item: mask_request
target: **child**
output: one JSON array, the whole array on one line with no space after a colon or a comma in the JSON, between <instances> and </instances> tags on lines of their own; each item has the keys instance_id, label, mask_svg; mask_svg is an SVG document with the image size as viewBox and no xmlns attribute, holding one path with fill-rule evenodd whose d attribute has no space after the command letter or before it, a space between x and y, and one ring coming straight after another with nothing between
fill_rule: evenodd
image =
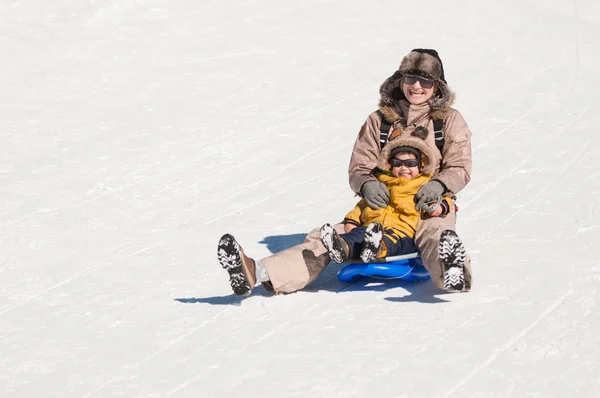
<instances>
[{"instance_id":1,"label":"child","mask_svg":"<svg viewBox=\"0 0 600 398\"><path fill-rule=\"evenodd\" d=\"M320 235L321 241L328 251L332 262L341 263L349 259L359 258L364 262L370 262L377 258L411 253L417 251L414 238L420 216L419 212L415 207L414 198L419 188L430 180L433 169L431 149L425 142L428 132L425 127L417 127L411 136L401 137L391 142L383 149L375 173L378 180L386 185L390 193L389 205L374 211L363 198L344 218L344 234L338 234L329 223L321 228ZM434 217L447 215L452 205L452 199L445 197L428 210L429 215Z\"/></svg>"}]
</instances>

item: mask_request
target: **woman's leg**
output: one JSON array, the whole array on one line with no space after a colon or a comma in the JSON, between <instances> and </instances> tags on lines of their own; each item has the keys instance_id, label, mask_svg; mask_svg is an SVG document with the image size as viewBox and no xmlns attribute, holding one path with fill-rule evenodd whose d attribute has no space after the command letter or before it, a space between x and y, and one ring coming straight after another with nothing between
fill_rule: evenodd
<instances>
[{"instance_id":1,"label":"woman's leg","mask_svg":"<svg viewBox=\"0 0 600 398\"><path fill-rule=\"evenodd\" d=\"M445 217L431 217L422 219L418 226L415 238L415 242L418 248L425 267L428 271L434 284L440 288L444 289L444 266L440 258L440 237L443 231L448 230L455 231L456 216L455 209L452 207L450 213ZM466 291L470 290L472 283L472 276L469 257L466 256L462 265L464 276L464 286L462 290Z\"/></svg>"},{"instance_id":2,"label":"woman's leg","mask_svg":"<svg viewBox=\"0 0 600 398\"><path fill-rule=\"evenodd\" d=\"M274 254L259 261L266 268L272 285L276 292L293 292L303 288L318 277L321 272L326 268L330 261L328 253L326 249L320 241L320 228L316 228L309 233L303 243ZM344 229L343 224L337 224L333 226L338 234L344 234Z\"/></svg>"},{"instance_id":3,"label":"woman's leg","mask_svg":"<svg viewBox=\"0 0 600 398\"><path fill-rule=\"evenodd\" d=\"M257 281L256 274L256 265L254 260L246 256L243 250L233 236L229 234L226 234L221 237L218 244L217 257L221 267L229 273L230 283L232 289L236 295L242 296L246 296L250 294Z\"/></svg>"}]
</instances>

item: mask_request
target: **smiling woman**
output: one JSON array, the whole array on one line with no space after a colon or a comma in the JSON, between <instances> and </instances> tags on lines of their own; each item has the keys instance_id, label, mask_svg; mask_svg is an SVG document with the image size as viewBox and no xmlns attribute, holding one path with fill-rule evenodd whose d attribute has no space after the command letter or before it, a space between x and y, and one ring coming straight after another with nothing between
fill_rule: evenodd
<instances>
[{"instance_id":1,"label":"smiling woman","mask_svg":"<svg viewBox=\"0 0 600 398\"><path fill-rule=\"evenodd\" d=\"M376 164L377 156L383 147L411 133L420 127L435 131L435 139L432 135L426 140L436 154L436 171L430 181L419 188L415 200L417 210L427 210L430 203L435 203L443 196L453 197L470 182L471 158L470 130L459 112L451 107L454 97L447 83L441 58L435 49L414 49L403 57L399 67L380 87L379 109L370 115L358 134L353 150L349 168L349 178L351 187L357 194L362 196L371 208L378 209L388 205L389 197L388 189L373 177L372 171ZM448 291L469 291L472 284L470 261L462 244L455 232L455 209L453 205L446 217L422 217L415 236L415 243L434 284Z\"/></svg>"}]
</instances>

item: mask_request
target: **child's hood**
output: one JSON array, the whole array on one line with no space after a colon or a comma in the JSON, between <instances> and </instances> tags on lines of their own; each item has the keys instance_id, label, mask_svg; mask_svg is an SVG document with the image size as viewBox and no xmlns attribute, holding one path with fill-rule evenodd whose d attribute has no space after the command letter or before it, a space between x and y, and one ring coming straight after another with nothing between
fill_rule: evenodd
<instances>
[{"instance_id":1,"label":"child's hood","mask_svg":"<svg viewBox=\"0 0 600 398\"><path fill-rule=\"evenodd\" d=\"M381 170L387 171L391 171L391 166L389 162L390 153L395 148L403 146L409 146L421 151L422 175L430 175L435 171L435 166L432 162L434 155L432 149L425 141L429 133L426 127L418 126L410 136L401 136L388 143L381 152L377 167Z\"/></svg>"}]
</instances>

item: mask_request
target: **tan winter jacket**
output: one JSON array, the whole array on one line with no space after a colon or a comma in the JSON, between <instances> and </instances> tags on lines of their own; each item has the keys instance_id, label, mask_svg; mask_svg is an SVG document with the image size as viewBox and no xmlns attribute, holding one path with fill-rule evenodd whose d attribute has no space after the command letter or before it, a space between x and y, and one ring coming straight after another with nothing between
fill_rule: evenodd
<instances>
[{"instance_id":1,"label":"tan winter jacket","mask_svg":"<svg viewBox=\"0 0 600 398\"><path fill-rule=\"evenodd\" d=\"M396 107L386 106L380 106L380 110L372 113L362 127L355 142L349 166L349 180L351 188L355 193L360 194L360 189L366 181L376 179L370 172L377 166L379 155L381 151L379 140L382 114L392 126L391 131L395 132L388 137L390 142L401 136L410 135L417 126L422 126L433 132L434 130L431 107L428 103L420 105L411 105L406 99L396 102ZM458 193L470 180L472 158L470 141L471 133L461 114L455 109L448 107L441 111L436 111L436 116L444 117L444 134L445 142L443 150L443 162L435 143L434 134L429 134L425 142L431 147L435 155L434 164L436 165L433 178L442 182L450 190L449 194Z\"/></svg>"}]
</instances>

